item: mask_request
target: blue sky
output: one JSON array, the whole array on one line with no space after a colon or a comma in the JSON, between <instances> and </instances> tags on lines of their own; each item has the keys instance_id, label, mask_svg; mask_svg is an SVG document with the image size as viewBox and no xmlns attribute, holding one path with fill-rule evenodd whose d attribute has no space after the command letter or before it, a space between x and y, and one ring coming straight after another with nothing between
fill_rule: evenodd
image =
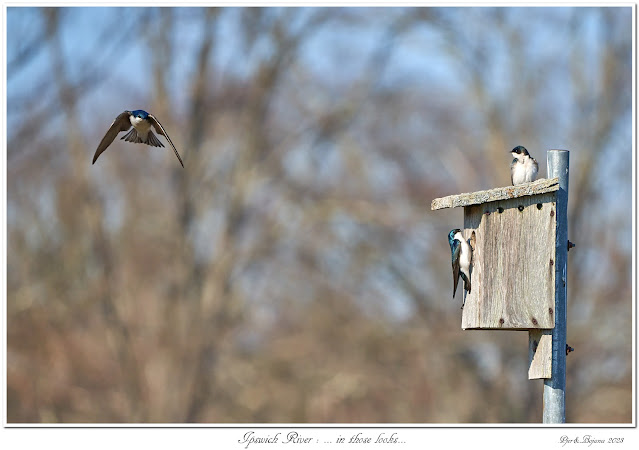
<instances>
[{"instance_id":1,"label":"blue sky","mask_svg":"<svg viewBox=\"0 0 639 450\"><path fill-rule=\"evenodd\" d=\"M564 130L574 118L569 114L574 101L573 85L563 61L575 57L572 46L585 42L586 53L582 54L583 76L588 82L596 83L597 68L588 64L599 51L605 51L606 30L599 29L598 8L502 8L505 18L520 25L516 38L525 40L524 54L518 56L528 67L511 67L502 36L485 25L482 8L448 8L443 16L449 23L441 26L457 27L455 36L470 43L480 43L486 53L485 86L494 99L508 103L518 71L536 71L541 76L552 72L551 84L540 86L540 108L533 113L543 118L545 111L567 111L556 115L555 122L537 137L544 148L568 148L574 151L573 162L580 157L572 139ZM157 15L151 22L153 27L161 27L156 8L77 7L63 9L62 47L66 55L68 75L73 82L94 71L100 80L96 88L81 100L82 117L77 118L90 131L94 121L107 122L124 108L136 108L149 104L153 96L147 80L153 74L148 44L136 31L141 15ZM351 16L355 25L333 21L316 32L305 45L299 58L305 69L315 73L325 86L336 86L336 93L367 75L369 57L387 31L388 18L403 13L402 8L344 8L339 14ZM398 37L383 74L376 82L381 89L398 89L428 92L429 86L436 86L441 96L456 95L469 87L469 71L460 58L453 58L440 30L425 23ZM20 113L28 113L55 99L51 81L51 64L49 49L45 44L31 62L16 72L8 71L8 138L12 138L13 124L25 119ZM195 51L203 33L202 8L180 8L171 28L176 61L168 68L171 103L180 115L188 105L189 84L194 69ZM216 31L215 59L216 77L244 78L270 51L269 43L260 37L259 45L247 52L238 31L241 7L224 13ZM36 8L9 7L7 18L7 60L10 69L21 49L35 38L47 41L41 12ZM619 124L619 132L611 144L611 157L602 158L602 181L612 186L603 193L610 193L611 201L630 202L630 185L617 186L614 177L626 168L622 149L629 148L631 141L631 112L629 107L627 121ZM469 116L467 120L481 122L482 106L469 105L457 113ZM54 119L48 122L49 132L55 134L60 127ZM24 99L36 99L33 109L25 107ZM216 89L223 81L214 78L212 89ZM416 126L429 126L416 117ZM571 23L572 30L557 26ZM31 95L34 90L41 92L41 98ZM544 155L539 155L540 163L545 166ZM300 23L291 23L292 28L300 27ZM311 15L316 9L306 9ZM628 171L623 178L630 180ZM467 21L460 24L460 17Z\"/></svg>"}]
</instances>

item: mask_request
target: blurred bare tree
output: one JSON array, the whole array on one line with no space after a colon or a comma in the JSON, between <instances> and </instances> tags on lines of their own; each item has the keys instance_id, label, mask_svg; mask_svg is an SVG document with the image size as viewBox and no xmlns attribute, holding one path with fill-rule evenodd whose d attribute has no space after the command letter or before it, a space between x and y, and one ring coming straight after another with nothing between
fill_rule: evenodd
<instances>
[{"instance_id":1,"label":"blurred bare tree","mask_svg":"<svg viewBox=\"0 0 639 450\"><path fill-rule=\"evenodd\" d=\"M631 8L8 8L8 273L8 422L249 422L253 423L332 422L540 422L542 383L527 381L527 334L460 331L459 302L452 301L447 232L462 221L459 211L430 213L431 198L508 184L509 149L523 143L544 166L546 148L571 149L570 238L579 246L569 254L569 343L578 350L568 357L568 422L627 422L631 421L631 159ZM89 164L97 143L114 117L124 109L145 108L160 117L184 157L184 170L164 150L115 142L96 165ZM93 32L80 44L72 36L89 21Z\"/></svg>"}]
</instances>

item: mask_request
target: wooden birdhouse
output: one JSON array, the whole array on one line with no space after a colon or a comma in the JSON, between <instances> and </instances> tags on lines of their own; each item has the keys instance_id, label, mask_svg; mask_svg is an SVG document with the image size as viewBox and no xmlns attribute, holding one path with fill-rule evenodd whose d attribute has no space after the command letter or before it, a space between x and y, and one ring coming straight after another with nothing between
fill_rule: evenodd
<instances>
[{"instance_id":1,"label":"wooden birdhouse","mask_svg":"<svg viewBox=\"0 0 639 450\"><path fill-rule=\"evenodd\" d=\"M431 205L432 210L460 207L464 207L464 228L461 233L473 249L471 265L471 292L467 294L462 314L462 330L526 330L530 332L529 347L529 378L550 378L552 369L552 330L555 326L555 305L557 250L557 195L560 188L558 177L514 186L510 186L434 199Z\"/></svg>"},{"instance_id":2,"label":"wooden birdhouse","mask_svg":"<svg viewBox=\"0 0 639 450\"><path fill-rule=\"evenodd\" d=\"M466 298L462 316L462 329L492 329L511 330L550 329L554 327L555 277L556 192L559 188L558 179L541 179L536 182L438 198L432 201L431 210L459 207L464 207L464 228L461 232L473 249L471 272L472 289Z\"/></svg>"},{"instance_id":3,"label":"wooden birdhouse","mask_svg":"<svg viewBox=\"0 0 639 450\"><path fill-rule=\"evenodd\" d=\"M567 251L574 246L568 239L567 213L569 174L569 151L551 148L547 153L548 178L522 184L434 199L431 205L431 210L464 207L464 227L462 235L472 248L470 272L471 292L467 294L462 314L462 330L528 330L529 379L544 379L543 423L565 423L566 354L574 349L566 344L567 326L566 307Z\"/></svg>"}]
</instances>

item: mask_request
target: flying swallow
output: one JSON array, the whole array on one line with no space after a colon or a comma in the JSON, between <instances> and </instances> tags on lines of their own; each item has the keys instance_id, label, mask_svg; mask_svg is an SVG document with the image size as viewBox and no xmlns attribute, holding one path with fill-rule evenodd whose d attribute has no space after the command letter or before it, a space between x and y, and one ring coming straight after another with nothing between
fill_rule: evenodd
<instances>
[{"instance_id":1,"label":"flying swallow","mask_svg":"<svg viewBox=\"0 0 639 450\"><path fill-rule=\"evenodd\" d=\"M532 182L536 179L538 172L538 163L529 153L525 147L521 146L516 146L511 152L513 158L511 165L511 181L513 185L516 185L528 182Z\"/></svg>"},{"instance_id":2,"label":"flying swallow","mask_svg":"<svg viewBox=\"0 0 639 450\"><path fill-rule=\"evenodd\" d=\"M454 286L453 293L453 299L455 295L460 275L464 282L464 289L469 293L471 292L470 267L472 251L469 244L464 240L460 229L452 229L448 235L448 239L451 250L452 266ZM465 303L465 297L462 304L462 310Z\"/></svg>"},{"instance_id":3,"label":"flying swallow","mask_svg":"<svg viewBox=\"0 0 639 450\"><path fill-rule=\"evenodd\" d=\"M155 116L143 110L130 111L126 110L118 115L113 122L98 146L93 159L93 165L102 152L106 150L120 132L128 130L133 127L128 133L121 138L128 142L137 143L141 143L156 147L164 147L164 145L155 135L150 128L153 127L158 134L163 135L172 147L182 167L184 167L182 160L164 127L160 123Z\"/></svg>"}]
</instances>

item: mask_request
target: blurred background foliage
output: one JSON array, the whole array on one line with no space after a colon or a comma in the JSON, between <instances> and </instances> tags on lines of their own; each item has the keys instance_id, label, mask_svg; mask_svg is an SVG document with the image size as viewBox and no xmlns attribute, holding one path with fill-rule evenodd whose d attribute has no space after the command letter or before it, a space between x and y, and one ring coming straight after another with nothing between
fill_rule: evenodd
<instances>
[{"instance_id":1,"label":"blurred background foliage","mask_svg":"<svg viewBox=\"0 0 639 450\"><path fill-rule=\"evenodd\" d=\"M7 222L8 422L102 422L387 423L541 422L543 383L527 380L527 333L460 330L460 296L453 301L447 231L462 224L462 210L429 211L433 197L509 185L510 148L524 144L540 162L540 175L545 177L547 148L570 149L569 237L578 247L569 253L568 343L577 350L568 356L567 415L568 422L631 422L632 388L631 242L632 238L632 8L10 8L7 17ZM113 119L125 109L146 109L159 117L186 162L183 170L170 150L116 142L91 166L92 153Z\"/></svg>"}]
</instances>

